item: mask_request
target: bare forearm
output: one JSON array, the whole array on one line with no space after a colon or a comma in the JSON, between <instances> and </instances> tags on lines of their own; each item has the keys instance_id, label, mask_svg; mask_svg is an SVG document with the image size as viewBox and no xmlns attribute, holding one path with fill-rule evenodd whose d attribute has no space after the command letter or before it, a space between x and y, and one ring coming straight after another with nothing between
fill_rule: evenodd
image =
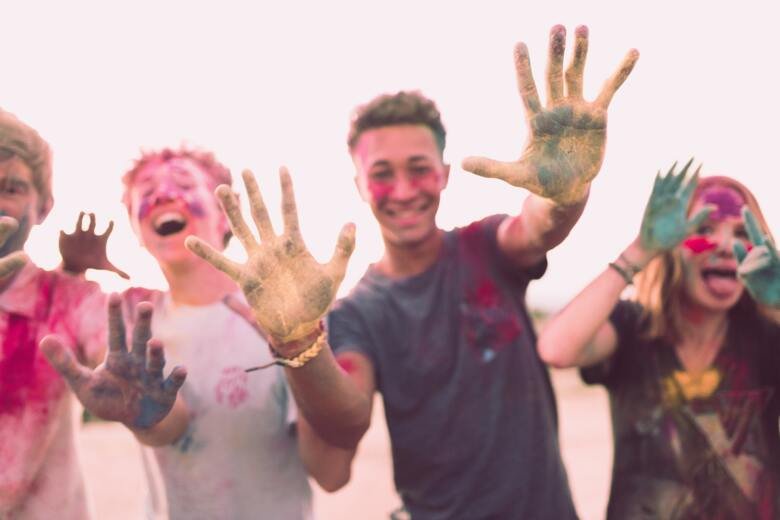
<instances>
[{"instance_id":1,"label":"bare forearm","mask_svg":"<svg viewBox=\"0 0 780 520\"><path fill-rule=\"evenodd\" d=\"M371 409L370 390L361 388L337 362L330 348L326 346L317 357L301 368L286 368L286 375L300 411L323 440L339 448L350 449L355 448L369 426Z\"/></svg>"},{"instance_id":2,"label":"bare forearm","mask_svg":"<svg viewBox=\"0 0 780 520\"><path fill-rule=\"evenodd\" d=\"M611 353L615 345L614 337L603 334L599 337L600 332L607 321L612 310L618 302L620 295L627 285L627 280L615 269L608 267L587 286L559 313L550 320L540 335L538 345L540 355L545 362L559 368L590 365L599 361ZM644 267L651 257L636 243L632 243L621 255L637 267Z\"/></svg>"},{"instance_id":3,"label":"bare forearm","mask_svg":"<svg viewBox=\"0 0 780 520\"><path fill-rule=\"evenodd\" d=\"M506 254L517 259L520 265L530 266L538 262L549 251L561 243L567 236L582 214L587 200L586 192L579 201L571 204L563 205L533 194L529 195L524 202L522 212L517 216L506 221L499 230L499 243Z\"/></svg>"},{"instance_id":4,"label":"bare forearm","mask_svg":"<svg viewBox=\"0 0 780 520\"><path fill-rule=\"evenodd\" d=\"M179 394L173 407L166 417L158 423L152 427L147 429L130 429L140 443L150 446L161 446L173 444L183 435L187 428L189 423L189 410Z\"/></svg>"}]
</instances>

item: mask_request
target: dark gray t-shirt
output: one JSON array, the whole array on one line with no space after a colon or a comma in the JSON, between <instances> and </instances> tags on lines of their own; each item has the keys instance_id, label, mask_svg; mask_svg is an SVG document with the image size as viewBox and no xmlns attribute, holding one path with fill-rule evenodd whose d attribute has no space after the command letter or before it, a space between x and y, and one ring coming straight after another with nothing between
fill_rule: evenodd
<instances>
[{"instance_id":1,"label":"dark gray t-shirt","mask_svg":"<svg viewBox=\"0 0 780 520\"><path fill-rule=\"evenodd\" d=\"M518 518L563 519L576 517L559 451L555 402L547 371L536 353L534 332L523 302L528 282L544 273L546 261L526 272L511 266L498 250L496 231L504 216L497 215L447 233L439 260L423 273L403 280L389 280L371 267L349 296L339 301L328 319L330 345L338 352L357 351L373 362L378 389L383 395L392 448L396 488L414 519L513 519Z\"/></svg>"}]
</instances>

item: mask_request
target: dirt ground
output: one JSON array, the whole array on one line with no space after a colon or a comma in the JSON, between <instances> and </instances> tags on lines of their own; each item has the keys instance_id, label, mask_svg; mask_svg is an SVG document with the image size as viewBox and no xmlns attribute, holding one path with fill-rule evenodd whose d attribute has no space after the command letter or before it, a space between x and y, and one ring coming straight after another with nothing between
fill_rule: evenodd
<instances>
[{"instance_id":1,"label":"dirt ground","mask_svg":"<svg viewBox=\"0 0 780 520\"><path fill-rule=\"evenodd\" d=\"M606 395L602 388L584 387L574 370L553 371L553 380L559 404L559 415L561 419L561 447L577 509L582 519L587 520L604 518L612 461L611 436ZM144 482L141 471L139 449L131 435L120 424L90 423L83 428L80 438L82 460L97 520L135 520L143 518ZM389 442L380 401L378 398L371 428L362 442L354 465L351 483L337 493L328 494L321 491L315 486L315 517L321 520L387 520L389 512L400 504L393 487Z\"/></svg>"}]
</instances>

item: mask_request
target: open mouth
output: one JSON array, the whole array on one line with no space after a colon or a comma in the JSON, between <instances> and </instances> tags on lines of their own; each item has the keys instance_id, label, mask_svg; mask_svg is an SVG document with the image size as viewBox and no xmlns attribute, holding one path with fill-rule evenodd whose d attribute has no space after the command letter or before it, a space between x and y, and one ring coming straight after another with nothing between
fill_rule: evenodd
<instances>
[{"instance_id":1,"label":"open mouth","mask_svg":"<svg viewBox=\"0 0 780 520\"><path fill-rule=\"evenodd\" d=\"M177 212L165 212L156 218L153 223L153 227L156 233L161 236L169 236L181 232L186 227L187 222L183 215Z\"/></svg>"},{"instance_id":2,"label":"open mouth","mask_svg":"<svg viewBox=\"0 0 780 520\"><path fill-rule=\"evenodd\" d=\"M716 277L730 279L735 281L737 277L735 269L721 268L704 268L701 272L702 277L706 280Z\"/></svg>"}]
</instances>

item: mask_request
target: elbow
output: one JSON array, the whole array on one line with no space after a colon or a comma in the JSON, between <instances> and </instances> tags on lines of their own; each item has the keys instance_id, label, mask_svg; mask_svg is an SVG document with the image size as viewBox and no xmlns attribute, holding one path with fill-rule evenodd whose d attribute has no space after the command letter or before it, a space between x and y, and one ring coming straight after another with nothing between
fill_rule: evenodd
<instances>
[{"instance_id":1,"label":"elbow","mask_svg":"<svg viewBox=\"0 0 780 520\"><path fill-rule=\"evenodd\" d=\"M334 493L348 484L351 478L351 468L348 463L345 467L334 469L326 474L315 477L317 483L321 489L328 493Z\"/></svg>"},{"instance_id":2,"label":"elbow","mask_svg":"<svg viewBox=\"0 0 780 520\"><path fill-rule=\"evenodd\" d=\"M572 360L568 359L564 352L558 346L559 343L548 335L542 334L539 338L537 344L538 353L542 361L549 366L558 369L570 368L573 365Z\"/></svg>"}]
</instances>

